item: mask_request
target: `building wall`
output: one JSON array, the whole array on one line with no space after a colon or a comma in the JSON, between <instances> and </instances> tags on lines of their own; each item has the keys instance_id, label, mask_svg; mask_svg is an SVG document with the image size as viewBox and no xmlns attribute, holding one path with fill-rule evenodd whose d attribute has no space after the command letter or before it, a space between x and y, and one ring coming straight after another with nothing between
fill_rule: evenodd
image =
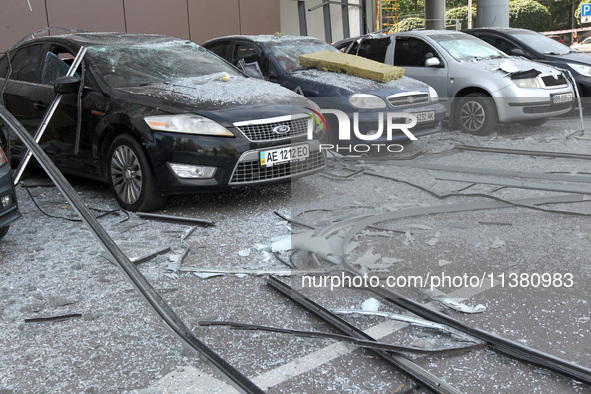
<instances>
[{"instance_id":1,"label":"building wall","mask_svg":"<svg viewBox=\"0 0 591 394\"><path fill-rule=\"evenodd\" d=\"M323 40L329 40L326 36L324 25L324 12L322 7L309 11L323 2L319 0L305 0L306 18L307 31L308 35L319 38ZM281 7L281 32L285 34L300 35L300 28L298 14L298 1L290 0L279 0ZM332 42L338 41L344 38L341 5L337 4L330 4L331 27ZM351 37L357 36L361 34L360 12L359 7L349 6L349 32ZM348 4L357 5L361 4L361 0L349 0Z\"/></svg>"},{"instance_id":2,"label":"building wall","mask_svg":"<svg viewBox=\"0 0 591 394\"><path fill-rule=\"evenodd\" d=\"M200 44L207 39L230 34L272 34L280 30L281 24L279 0L98 0L0 0L0 54L5 51L26 35L40 29L55 26L71 29L79 29L95 31L108 31L164 34L189 39Z\"/></svg>"}]
</instances>

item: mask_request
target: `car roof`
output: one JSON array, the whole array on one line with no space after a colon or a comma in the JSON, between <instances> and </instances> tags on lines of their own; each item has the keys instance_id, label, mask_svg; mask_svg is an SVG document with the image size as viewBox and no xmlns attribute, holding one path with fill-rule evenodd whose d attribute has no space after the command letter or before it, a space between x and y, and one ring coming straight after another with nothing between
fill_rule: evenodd
<instances>
[{"instance_id":1,"label":"car roof","mask_svg":"<svg viewBox=\"0 0 591 394\"><path fill-rule=\"evenodd\" d=\"M307 36L287 35L229 35L215 38L207 41L203 44L211 42L225 40L234 40L238 39L264 43L274 42L301 41L318 41L325 42L317 38Z\"/></svg>"},{"instance_id":2,"label":"car roof","mask_svg":"<svg viewBox=\"0 0 591 394\"><path fill-rule=\"evenodd\" d=\"M86 45L135 45L139 44L144 45L175 41L185 41L179 38L153 34L122 33L116 32L86 32L84 33L73 33L58 35L47 36L35 38L25 41L25 43L36 42L61 42L65 44L75 44L79 46Z\"/></svg>"},{"instance_id":3,"label":"car roof","mask_svg":"<svg viewBox=\"0 0 591 394\"><path fill-rule=\"evenodd\" d=\"M461 31L472 32L472 31L476 32L480 31L501 32L506 32L508 33L521 31L522 32L529 32L538 33L528 29L519 28L503 27L487 28L483 27L481 28L465 29Z\"/></svg>"}]
</instances>

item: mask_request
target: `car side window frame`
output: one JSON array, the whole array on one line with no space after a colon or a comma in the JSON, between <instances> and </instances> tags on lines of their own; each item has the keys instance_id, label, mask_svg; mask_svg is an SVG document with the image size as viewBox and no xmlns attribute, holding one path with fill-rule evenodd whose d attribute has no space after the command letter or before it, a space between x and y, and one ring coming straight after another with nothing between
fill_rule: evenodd
<instances>
[{"instance_id":1,"label":"car side window frame","mask_svg":"<svg viewBox=\"0 0 591 394\"><path fill-rule=\"evenodd\" d=\"M10 81L41 84L41 73L44 62L43 55L46 53L47 43L34 43L32 44L23 46L14 52L10 52L5 54L6 61L4 70L0 70L0 78L8 78ZM37 51L36 56L31 56L31 54L25 51L32 49ZM10 75L7 75L9 68L8 60L10 60L10 67L11 71ZM22 72L26 78L20 78ZM22 54L24 54L23 60L19 58ZM24 65L20 63L24 61Z\"/></svg>"},{"instance_id":2,"label":"car side window frame","mask_svg":"<svg viewBox=\"0 0 591 394\"><path fill-rule=\"evenodd\" d=\"M277 73L273 64L266 53L258 46L254 43L247 41L235 41L232 47L231 56L231 63L235 66L239 68L248 75L252 77L257 77L253 74L259 73L266 80L273 78L277 78ZM237 61L236 59L239 46L248 46L254 49L257 59L248 59L255 61L250 61L242 60L248 58L246 57L240 57ZM237 64L240 60L244 61L243 69Z\"/></svg>"},{"instance_id":3,"label":"car side window frame","mask_svg":"<svg viewBox=\"0 0 591 394\"><path fill-rule=\"evenodd\" d=\"M536 58L527 49L502 36L495 34L485 34L481 35L476 35L476 37L486 42L494 47L511 56L516 56L510 52L516 48L524 51L525 57L530 58ZM488 41L488 39L492 40L496 40L499 42L511 47L508 51Z\"/></svg>"},{"instance_id":4,"label":"car side window frame","mask_svg":"<svg viewBox=\"0 0 591 394\"><path fill-rule=\"evenodd\" d=\"M429 57L426 56L430 53L432 55L431 58L437 58L440 63L439 68L444 68L445 64L442 57L436 49L430 43L420 37L406 36L401 37L396 37L390 45L395 47L392 52L392 65L400 67L426 67L425 62ZM430 51L426 52L423 56L419 56L413 61L413 65L396 63L398 50L398 42L402 43L404 41L409 41L414 40L420 42L430 48Z\"/></svg>"}]
</instances>

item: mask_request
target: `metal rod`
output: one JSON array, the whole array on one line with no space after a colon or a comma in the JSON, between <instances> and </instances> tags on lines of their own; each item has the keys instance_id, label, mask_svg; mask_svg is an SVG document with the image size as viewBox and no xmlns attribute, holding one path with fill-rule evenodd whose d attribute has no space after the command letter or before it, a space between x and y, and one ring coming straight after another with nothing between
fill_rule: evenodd
<instances>
[{"instance_id":1,"label":"metal rod","mask_svg":"<svg viewBox=\"0 0 591 394\"><path fill-rule=\"evenodd\" d=\"M303 295L283 282L273 277L267 278L267 284L277 291L281 294L287 297L345 335L365 340L375 341L375 339ZM366 349L406 374L426 388L436 393L460 393L458 390L405 357L401 354L375 349Z\"/></svg>"},{"instance_id":2,"label":"metal rod","mask_svg":"<svg viewBox=\"0 0 591 394\"><path fill-rule=\"evenodd\" d=\"M501 148L481 147L477 146L465 145L456 145L455 148L457 149L474 151L494 153L513 154L525 155L532 156L540 156L556 158L563 158L578 159L591 160L591 155L571 153L555 152L542 151L524 150Z\"/></svg>"}]
</instances>

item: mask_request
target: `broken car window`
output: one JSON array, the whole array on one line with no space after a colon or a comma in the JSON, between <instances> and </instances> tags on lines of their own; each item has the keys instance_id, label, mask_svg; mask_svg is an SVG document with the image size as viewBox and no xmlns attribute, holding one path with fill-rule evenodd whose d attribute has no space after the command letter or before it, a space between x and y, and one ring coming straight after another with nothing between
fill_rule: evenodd
<instances>
[{"instance_id":1,"label":"broken car window","mask_svg":"<svg viewBox=\"0 0 591 394\"><path fill-rule=\"evenodd\" d=\"M459 61L465 61L483 59L502 58L507 57L507 55L476 37L456 34L439 34L429 36L442 47L455 59Z\"/></svg>"},{"instance_id":2,"label":"broken car window","mask_svg":"<svg viewBox=\"0 0 591 394\"><path fill-rule=\"evenodd\" d=\"M47 52L42 74L41 83L44 84L53 85L58 77L61 77L66 75L69 69L69 66L55 54L51 52Z\"/></svg>"},{"instance_id":3,"label":"broken car window","mask_svg":"<svg viewBox=\"0 0 591 394\"><path fill-rule=\"evenodd\" d=\"M253 45L244 43L240 43L235 46L233 57L233 64L238 66L240 64L247 75L260 79L269 77L269 63L266 57L260 53L260 50Z\"/></svg>"},{"instance_id":4,"label":"broken car window","mask_svg":"<svg viewBox=\"0 0 591 394\"><path fill-rule=\"evenodd\" d=\"M266 44L272 52L280 66L286 71L290 72L302 68L299 64L299 59L300 55L323 51L339 52L339 50L322 41L303 40L299 41L295 40L290 41L284 40L279 40L275 42L267 42Z\"/></svg>"},{"instance_id":5,"label":"broken car window","mask_svg":"<svg viewBox=\"0 0 591 394\"><path fill-rule=\"evenodd\" d=\"M201 77L224 72L233 75L241 75L238 71L214 54L192 42L178 40L165 43L151 44L90 46L87 53L108 83L115 87L133 87L165 82L173 82L180 79Z\"/></svg>"},{"instance_id":6,"label":"broken car window","mask_svg":"<svg viewBox=\"0 0 591 394\"><path fill-rule=\"evenodd\" d=\"M41 61L41 55L44 45L29 45L17 51L11 59L12 73L9 78L26 82L33 82L38 83L39 68ZM3 71L1 77L5 77L7 71ZM8 67L7 63L5 67Z\"/></svg>"}]
</instances>

